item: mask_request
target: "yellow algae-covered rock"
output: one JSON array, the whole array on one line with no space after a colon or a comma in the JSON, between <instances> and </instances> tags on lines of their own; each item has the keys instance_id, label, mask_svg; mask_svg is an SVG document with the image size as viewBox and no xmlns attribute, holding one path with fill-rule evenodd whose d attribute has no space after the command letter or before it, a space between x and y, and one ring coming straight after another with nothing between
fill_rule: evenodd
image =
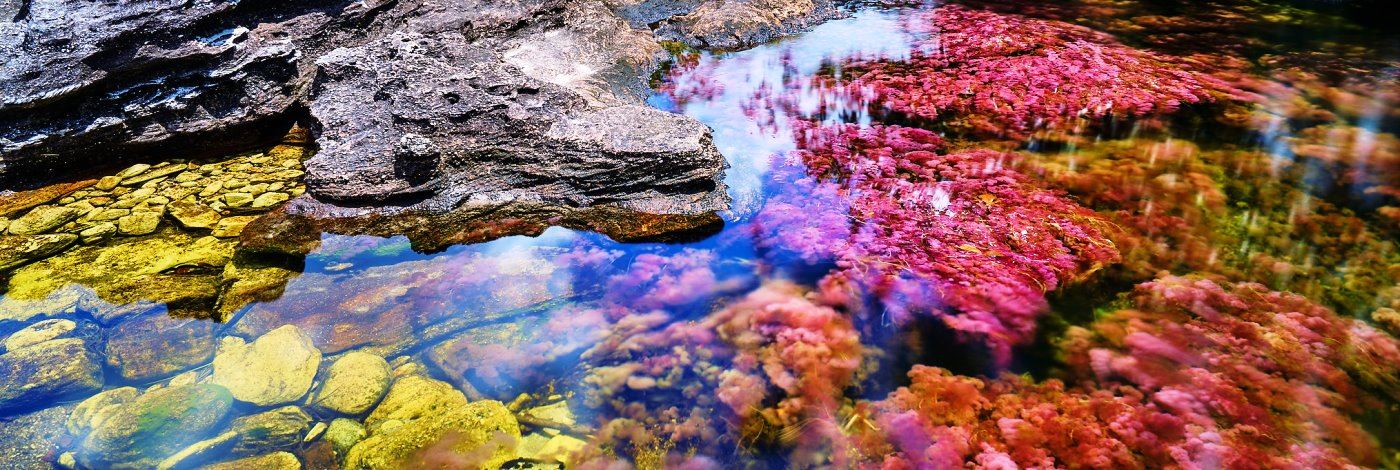
<instances>
[{"instance_id":1,"label":"yellow algae-covered rock","mask_svg":"<svg viewBox=\"0 0 1400 470\"><path fill-rule=\"evenodd\" d=\"M211 382L228 388L237 400L261 406L266 406L293 402L306 395L312 384L322 355L305 333L294 325L285 325L267 333L250 344L237 337L226 337L213 361L214 370Z\"/></svg>"},{"instance_id":2,"label":"yellow algae-covered rock","mask_svg":"<svg viewBox=\"0 0 1400 470\"><path fill-rule=\"evenodd\" d=\"M410 375L397 380L379 405L364 422L373 434L383 423L390 421L407 422L427 416L439 415L449 410L459 408L467 404L468 400L465 395L450 384L420 375Z\"/></svg>"},{"instance_id":3,"label":"yellow algae-covered rock","mask_svg":"<svg viewBox=\"0 0 1400 470\"><path fill-rule=\"evenodd\" d=\"M392 426L382 425L367 438L352 447L345 459L345 468L370 470L408 468L423 464L418 458L441 459L446 456L424 454L446 454L472 468L496 468L515 457L514 444L520 435L519 424L505 405L492 399L460 405L417 406L416 409L440 409L437 413L429 414ZM448 395L437 395L442 398Z\"/></svg>"},{"instance_id":4,"label":"yellow algae-covered rock","mask_svg":"<svg viewBox=\"0 0 1400 470\"><path fill-rule=\"evenodd\" d=\"M10 278L7 296L15 299L34 300L43 299L63 287L72 284L89 286L104 300L116 304L126 304L144 300L167 303L212 298L217 294L219 268L228 263L237 243L210 237L196 237L174 230L167 230L154 237L121 240L106 246L83 246L16 269ZM170 275L175 270L189 271Z\"/></svg>"},{"instance_id":5,"label":"yellow algae-covered rock","mask_svg":"<svg viewBox=\"0 0 1400 470\"><path fill-rule=\"evenodd\" d=\"M335 361L329 369L324 383L312 403L315 407L328 411L348 415L360 415L370 410L385 394L390 384L390 370L386 359L376 355L362 352L351 352Z\"/></svg>"},{"instance_id":6,"label":"yellow algae-covered rock","mask_svg":"<svg viewBox=\"0 0 1400 470\"><path fill-rule=\"evenodd\" d=\"M303 467L296 456L288 452L282 451L269 454L218 463L201 467L201 470L248 470L252 469L263 470L299 470Z\"/></svg>"}]
</instances>

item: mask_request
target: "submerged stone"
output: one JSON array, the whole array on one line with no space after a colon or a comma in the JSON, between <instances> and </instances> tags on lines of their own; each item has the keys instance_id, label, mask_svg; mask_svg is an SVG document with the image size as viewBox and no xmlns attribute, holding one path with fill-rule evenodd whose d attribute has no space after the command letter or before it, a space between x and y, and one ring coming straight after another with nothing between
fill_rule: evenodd
<instances>
[{"instance_id":1,"label":"submerged stone","mask_svg":"<svg viewBox=\"0 0 1400 470\"><path fill-rule=\"evenodd\" d=\"M332 444L335 454L344 457L353 446L367 437L368 433L364 425L354 419L338 418L331 422L323 438Z\"/></svg>"},{"instance_id":2,"label":"submerged stone","mask_svg":"<svg viewBox=\"0 0 1400 470\"><path fill-rule=\"evenodd\" d=\"M326 411L347 415L360 415L369 411L387 392L390 382L390 371L388 363L383 357L363 352L351 352L335 361L329 369L323 385L312 402L313 406Z\"/></svg>"},{"instance_id":3,"label":"submerged stone","mask_svg":"<svg viewBox=\"0 0 1400 470\"><path fill-rule=\"evenodd\" d=\"M199 202L193 196L168 204L167 210L171 217L185 229L211 229L217 224L221 217L219 213Z\"/></svg>"},{"instance_id":4,"label":"submerged stone","mask_svg":"<svg viewBox=\"0 0 1400 470\"><path fill-rule=\"evenodd\" d=\"M227 387L236 399L261 406L266 406L292 402L306 395L311 386L321 359L321 352L314 347L310 338L300 329L290 324L271 331L248 344L238 337L225 337L214 360L214 371L211 382Z\"/></svg>"},{"instance_id":5,"label":"submerged stone","mask_svg":"<svg viewBox=\"0 0 1400 470\"><path fill-rule=\"evenodd\" d=\"M99 358L81 338L62 338L43 342L8 351L0 355L0 412L13 410L41 404L51 403L56 400L89 394L101 390L104 382Z\"/></svg>"},{"instance_id":6,"label":"submerged stone","mask_svg":"<svg viewBox=\"0 0 1400 470\"><path fill-rule=\"evenodd\" d=\"M200 468L200 470L243 470L247 469L270 470L300 470L302 467L301 463L294 454L283 451L265 455L245 458L208 465Z\"/></svg>"},{"instance_id":7,"label":"submerged stone","mask_svg":"<svg viewBox=\"0 0 1400 470\"><path fill-rule=\"evenodd\" d=\"M153 468L164 458L205 437L224 421L232 407L232 397L227 389L218 385L199 384L163 388L145 394L128 403L121 405L105 419L96 424L83 443L77 457L82 465L93 468L133 469Z\"/></svg>"},{"instance_id":8,"label":"submerged stone","mask_svg":"<svg viewBox=\"0 0 1400 470\"><path fill-rule=\"evenodd\" d=\"M500 402L490 400L467 403L465 397L446 383L419 376L411 376L398 380L384 401L371 415L372 422L370 436L352 447L345 459L347 468L374 469L404 468L423 464L413 460L423 449L436 445L443 445L458 453L489 451L490 456L479 463L484 468L494 468L514 457L513 442L520 437L519 424L509 410Z\"/></svg>"},{"instance_id":9,"label":"submerged stone","mask_svg":"<svg viewBox=\"0 0 1400 470\"><path fill-rule=\"evenodd\" d=\"M138 389L128 386L107 390L92 396L78 404L67 418L66 423L66 428L71 435L77 438L85 437L89 432L118 410L120 406L136 399L141 394Z\"/></svg>"},{"instance_id":10,"label":"submerged stone","mask_svg":"<svg viewBox=\"0 0 1400 470\"><path fill-rule=\"evenodd\" d=\"M248 455L275 450L289 448L299 445L310 430L313 420L307 413L297 406L287 406L236 419L232 422L231 430L239 435L238 442L231 451L234 455Z\"/></svg>"},{"instance_id":11,"label":"submerged stone","mask_svg":"<svg viewBox=\"0 0 1400 470\"><path fill-rule=\"evenodd\" d=\"M107 363L125 379L131 381L144 381L168 376L208 362L213 356L215 347L214 322L202 319L180 318L164 313L156 313L123 322L110 331L106 347Z\"/></svg>"},{"instance_id":12,"label":"submerged stone","mask_svg":"<svg viewBox=\"0 0 1400 470\"><path fill-rule=\"evenodd\" d=\"M96 325L88 321L59 318L41 321L30 325L10 335L3 343L5 350L14 350L51 340L65 338L78 338L96 345L100 331Z\"/></svg>"},{"instance_id":13,"label":"submerged stone","mask_svg":"<svg viewBox=\"0 0 1400 470\"><path fill-rule=\"evenodd\" d=\"M131 304L146 300L162 303L175 303L203 301L209 303L217 295L218 271L205 268L224 266L232 256L235 244L212 237L199 238L174 230L168 230L155 237L118 240L112 244L101 246L82 246L52 257L26 265L16 270L10 278L8 296L17 299L41 299L70 284L78 284L91 287L100 298L114 304ZM185 267L202 268L185 272Z\"/></svg>"}]
</instances>

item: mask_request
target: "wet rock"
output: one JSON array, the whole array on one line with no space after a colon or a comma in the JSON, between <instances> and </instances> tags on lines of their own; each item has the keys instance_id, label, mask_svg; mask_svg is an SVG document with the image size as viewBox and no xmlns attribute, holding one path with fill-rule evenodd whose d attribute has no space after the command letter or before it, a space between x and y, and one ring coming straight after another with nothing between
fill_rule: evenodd
<instances>
[{"instance_id":1,"label":"wet rock","mask_svg":"<svg viewBox=\"0 0 1400 470\"><path fill-rule=\"evenodd\" d=\"M226 264L222 279L226 286L219 298L215 310L216 318L221 322L230 320L237 313L253 302L273 301L281 297L289 281L299 275L299 271L277 266L269 266L246 262L241 262L236 257L233 263Z\"/></svg>"},{"instance_id":2,"label":"wet rock","mask_svg":"<svg viewBox=\"0 0 1400 470\"><path fill-rule=\"evenodd\" d=\"M62 422L73 405L59 405L22 415L0 418L0 468L21 470L47 470L54 467L50 460L66 445L67 435Z\"/></svg>"},{"instance_id":3,"label":"wet rock","mask_svg":"<svg viewBox=\"0 0 1400 470\"><path fill-rule=\"evenodd\" d=\"M663 24L658 32L661 36L683 42L694 47L709 49L733 50L760 44L778 36L809 27L839 14L831 0L710 0L684 14L671 18Z\"/></svg>"},{"instance_id":4,"label":"wet rock","mask_svg":"<svg viewBox=\"0 0 1400 470\"><path fill-rule=\"evenodd\" d=\"M294 454L287 452L276 452L270 454L245 458L204 466L200 470L241 470L248 469L271 470L300 470L302 467L301 463Z\"/></svg>"},{"instance_id":5,"label":"wet rock","mask_svg":"<svg viewBox=\"0 0 1400 470\"><path fill-rule=\"evenodd\" d=\"M490 459L481 464L486 468L494 468L514 457L513 446L497 440L498 432L512 441L520 436L519 426L514 417L502 403L495 401L482 401L467 403L465 398L448 384L421 376L410 376L397 381L383 402L367 419L371 431L369 437L354 445L346 456L346 467L373 469L401 468L412 464L412 457L423 449L448 439L453 452L467 452L483 446L497 446Z\"/></svg>"},{"instance_id":6,"label":"wet rock","mask_svg":"<svg viewBox=\"0 0 1400 470\"><path fill-rule=\"evenodd\" d=\"M0 412L8 411L94 393L102 388L104 382L99 358L81 338L62 338L43 342L7 351L0 355Z\"/></svg>"},{"instance_id":7,"label":"wet rock","mask_svg":"<svg viewBox=\"0 0 1400 470\"><path fill-rule=\"evenodd\" d=\"M52 184L38 188L5 194L0 200L0 217L7 218L12 218L19 215L23 212L38 206L50 203L84 188L89 187L96 183L96 180L82 180L73 182Z\"/></svg>"},{"instance_id":8,"label":"wet rock","mask_svg":"<svg viewBox=\"0 0 1400 470\"><path fill-rule=\"evenodd\" d=\"M562 434L548 436L538 433L533 433L523 438L517 449L519 457L541 462L559 462L563 468L567 468L568 464L572 463L569 458L573 454L582 450L587 446L586 442L578 438Z\"/></svg>"},{"instance_id":9,"label":"wet rock","mask_svg":"<svg viewBox=\"0 0 1400 470\"><path fill-rule=\"evenodd\" d=\"M323 384L312 402L315 407L330 412L353 416L367 413L387 392L390 382L390 370L387 361L379 356L361 352L350 352L335 361L329 369Z\"/></svg>"},{"instance_id":10,"label":"wet rock","mask_svg":"<svg viewBox=\"0 0 1400 470\"><path fill-rule=\"evenodd\" d=\"M267 406L292 402L305 396L311 386L321 359L321 352L314 347L310 338L300 329L290 324L270 331L251 343L246 343L238 337L225 337L214 360L214 372L210 383L226 386L237 400L261 406Z\"/></svg>"},{"instance_id":11,"label":"wet rock","mask_svg":"<svg viewBox=\"0 0 1400 470\"><path fill-rule=\"evenodd\" d=\"M215 348L214 322L203 319L180 318L177 312L148 315L123 322L109 332L106 348L107 363L125 380L141 382L166 377L208 362L213 356Z\"/></svg>"},{"instance_id":12,"label":"wet rock","mask_svg":"<svg viewBox=\"0 0 1400 470\"><path fill-rule=\"evenodd\" d=\"M83 211L74 208L51 206L40 206L20 217L11 221L8 228L9 233L15 235L34 235L52 231L67 223L72 221L83 215Z\"/></svg>"},{"instance_id":13,"label":"wet rock","mask_svg":"<svg viewBox=\"0 0 1400 470\"><path fill-rule=\"evenodd\" d=\"M79 232L79 237L84 244L92 244L107 240L118 232L118 228L116 224L110 223L99 223Z\"/></svg>"},{"instance_id":14,"label":"wet rock","mask_svg":"<svg viewBox=\"0 0 1400 470\"><path fill-rule=\"evenodd\" d=\"M207 436L224 421L232 407L232 397L228 390L218 385L200 384L164 388L147 393L126 404L121 405L105 419L96 425L83 442L77 456L80 464L91 468L154 468L164 458Z\"/></svg>"},{"instance_id":15,"label":"wet rock","mask_svg":"<svg viewBox=\"0 0 1400 470\"><path fill-rule=\"evenodd\" d=\"M218 274L231 257L236 244L211 237L196 237L174 230L168 230L155 237L126 239L122 238L108 245L81 246L52 257L17 268L8 280L9 286L8 296L17 299L42 299L71 284L90 286L102 299L114 304L133 304L143 300L165 303L211 303L217 295Z\"/></svg>"},{"instance_id":16,"label":"wet rock","mask_svg":"<svg viewBox=\"0 0 1400 470\"><path fill-rule=\"evenodd\" d=\"M288 406L237 419L230 428L240 436L238 444L231 451L236 455L244 455L292 447L300 444L311 428L312 420L301 408L294 406Z\"/></svg>"},{"instance_id":17,"label":"wet rock","mask_svg":"<svg viewBox=\"0 0 1400 470\"><path fill-rule=\"evenodd\" d=\"M123 235L132 236L146 235L155 232L159 226L161 218L161 214L153 212L139 212L120 218L117 222L118 232Z\"/></svg>"},{"instance_id":18,"label":"wet rock","mask_svg":"<svg viewBox=\"0 0 1400 470\"><path fill-rule=\"evenodd\" d=\"M181 226L187 229L212 229L218 222L221 217L219 213L206 206L193 197L169 203L167 210L170 216Z\"/></svg>"},{"instance_id":19,"label":"wet rock","mask_svg":"<svg viewBox=\"0 0 1400 470\"><path fill-rule=\"evenodd\" d=\"M240 236L246 226L258 218L257 216L232 216L220 219L212 231L212 236L223 238L231 238Z\"/></svg>"},{"instance_id":20,"label":"wet rock","mask_svg":"<svg viewBox=\"0 0 1400 470\"><path fill-rule=\"evenodd\" d=\"M368 433L364 426L359 422L352 419L338 418L331 422L324 435L324 439L332 444L335 454L342 457L347 454L352 447L367 437Z\"/></svg>"},{"instance_id":21,"label":"wet rock","mask_svg":"<svg viewBox=\"0 0 1400 470\"><path fill-rule=\"evenodd\" d=\"M0 297L0 326L5 326L19 324L26 324L34 320L68 316L76 314L82 301L92 295L91 291L80 286L70 285L47 292L43 295L30 297L11 294Z\"/></svg>"},{"instance_id":22,"label":"wet rock","mask_svg":"<svg viewBox=\"0 0 1400 470\"><path fill-rule=\"evenodd\" d=\"M126 177L122 180L121 185L130 186L138 185L159 178L167 176L183 171L186 167L181 164L169 164L167 165L153 168L140 174Z\"/></svg>"},{"instance_id":23,"label":"wet rock","mask_svg":"<svg viewBox=\"0 0 1400 470\"><path fill-rule=\"evenodd\" d=\"M89 344L97 344L100 333L100 328L89 321L60 318L41 321L30 325L10 335L3 343L5 350L14 350L56 339L69 338L77 338L83 340Z\"/></svg>"},{"instance_id":24,"label":"wet rock","mask_svg":"<svg viewBox=\"0 0 1400 470\"><path fill-rule=\"evenodd\" d=\"M394 421L401 423L440 414L452 409L460 408L468 403L466 396L450 384L420 375L411 375L396 380L382 401L365 420L365 424L372 433L376 432L380 426L387 422Z\"/></svg>"},{"instance_id":25,"label":"wet rock","mask_svg":"<svg viewBox=\"0 0 1400 470\"><path fill-rule=\"evenodd\" d=\"M256 210L265 210L273 208L289 200L288 194L277 192L266 192L258 195L251 203L251 209Z\"/></svg>"},{"instance_id":26,"label":"wet rock","mask_svg":"<svg viewBox=\"0 0 1400 470\"><path fill-rule=\"evenodd\" d=\"M10 236L0 235L0 272L8 271L24 264L51 256L60 252L72 245L78 240L78 236L67 234L50 234L48 235L18 236Z\"/></svg>"},{"instance_id":27,"label":"wet rock","mask_svg":"<svg viewBox=\"0 0 1400 470\"><path fill-rule=\"evenodd\" d=\"M122 405L135 400L140 395L140 391L133 387L122 387L104 391L92 396L78 404L69 415L66 420L66 428L72 436L79 438L85 437L92 429L99 425Z\"/></svg>"},{"instance_id":28,"label":"wet rock","mask_svg":"<svg viewBox=\"0 0 1400 470\"><path fill-rule=\"evenodd\" d=\"M118 186L122 180L121 176L113 175L101 177L94 187L97 189L105 191L113 189Z\"/></svg>"}]
</instances>

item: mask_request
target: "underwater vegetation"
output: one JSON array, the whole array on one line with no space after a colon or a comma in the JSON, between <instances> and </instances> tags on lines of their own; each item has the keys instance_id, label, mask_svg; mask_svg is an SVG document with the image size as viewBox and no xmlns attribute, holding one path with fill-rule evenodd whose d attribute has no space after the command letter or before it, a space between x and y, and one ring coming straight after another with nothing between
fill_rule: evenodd
<instances>
[{"instance_id":1,"label":"underwater vegetation","mask_svg":"<svg viewBox=\"0 0 1400 470\"><path fill-rule=\"evenodd\" d=\"M48 461L76 467L189 467L236 457L229 465L299 468L954 468L1344 468L1400 466L1400 122L1397 56L1334 8L1238 0L1194 6L1114 0L1069 2L862 2L882 6L752 51L712 54L676 47L651 103L705 121L728 156L735 204L715 233L654 243L555 227L646 227L645 217L619 212L595 224L568 224L565 215L491 208L459 217L476 225L335 216L321 225L297 225L301 146L239 156L220 164L179 162L134 172L148 181L96 180L54 210L3 222L51 241L14 258L1 306L26 315L0 316L0 381L0 409L27 411L60 398L75 401L0 422L0 447L15 440L24 418L47 423L69 437L46 448ZM132 210L95 221L102 210L151 181ZM241 181L257 157L275 163L276 181ZM332 235L394 224L418 226L404 236ZM1280 39L1282 25L1320 36Z\"/></svg>"}]
</instances>

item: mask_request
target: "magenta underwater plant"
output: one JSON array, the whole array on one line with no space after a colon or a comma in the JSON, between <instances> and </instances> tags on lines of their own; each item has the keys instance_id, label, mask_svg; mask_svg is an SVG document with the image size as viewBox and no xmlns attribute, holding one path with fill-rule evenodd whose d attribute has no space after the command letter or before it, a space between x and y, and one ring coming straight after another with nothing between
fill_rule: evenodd
<instances>
[{"instance_id":1,"label":"magenta underwater plant","mask_svg":"<svg viewBox=\"0 0 1400 470\"><path fill-rule=\"evenodd\" d=\"M1239 92L1222 81L1182 65L1181 59L1124 46L1109 35L1067 23L972 9L954 4L910 16L908 28L926 37L907 61L876 61L854 64L849 93L874 96L890 110L984 135L1024 137L1042 128L1066 130L1081 123L1078 118L1135 117L1173 112L1184 105L1233 96Z\"/></svg>"},{"instance_id":2,"label":"magenta underwater plant","mask_svg":"<svg viewBox=\"0 0 1400 470\"><path fill-rule=\"evenodd\" d=\"M759 214L759 231L776 236L760 240L760 246L792 250L803 259L834 259L837 269L822 282L823 297L856 313L866 310L857 299L878 298L880 310L896 323L908 323L921 314L938 317L955 331L990 347L997 365L1009 362L1012 348L1033 338L1036 318L1047 311L1046 293L1118 260L1118 253L1104 235L1105 221L1055 191L1043 189L1008 167L1017 156L987 149L938 155L942 142L933 132L895 126L864 127L848 124L803 129L796 155L815 178L810 192L777 197L770 205L777 215ZM845 213L838 212L834 199L849 205ZM816 215L797 219L792 213Z\"/></svg>"},{"instance_id":3,"label":"magenta underwater plant","mask_svg":"<svg viewBox=\"0 0 1400 470\"><path fill-rule=\"evenodd\" d=\"M1358 321L1345 319L1297 295L1271 291L1256 283L1223 284L1199 277L1167 277L1137 286L1126 308L1108 315L1088 328L1072 329L1063 342L1072 386L1055 379L1039 383L1020 377L985 379L957 376L938 368L916 366L910 373L911 384L880 401L862 404L860 413L874 425L858 428L852 440L875 464L884 468L922 468L970 465L997 468L1033 467L1318 468L1346 468L1376 464L1376 444L1355 419L1373 393L1396 395L1397 340Z\"/></svg>"}]
</instances>

